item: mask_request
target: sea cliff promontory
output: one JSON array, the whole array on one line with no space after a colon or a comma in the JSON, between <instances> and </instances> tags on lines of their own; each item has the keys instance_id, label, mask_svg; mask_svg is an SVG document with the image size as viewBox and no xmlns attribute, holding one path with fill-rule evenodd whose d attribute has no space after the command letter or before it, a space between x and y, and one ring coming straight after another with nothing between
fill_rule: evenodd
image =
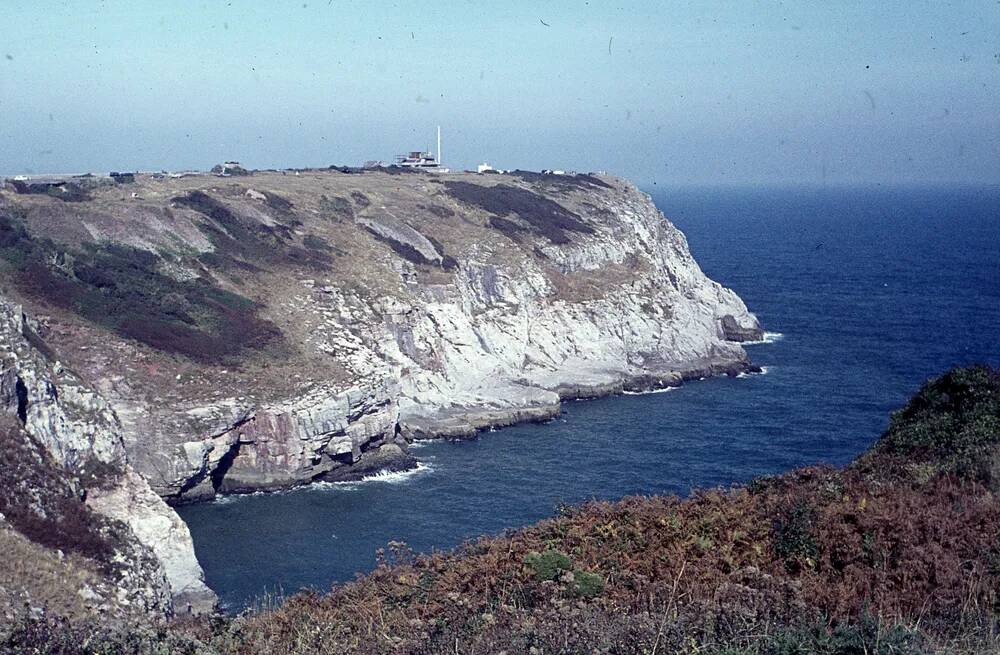
<instances>
[{"instance_id":1,"label":"sea cliff promontory","mask_svg":"<svg viewBox=\"0 0 1000 655\"><path fill-rule=\"evenodd\" d=\"M175 601L164 612L210 605L186 530L166 504L209 499L217 494L286 488L315 481L355 478L375 470L413 466L407 443L415 437L468 437L479 429L556 416L561 400L676 385L691 377L744 372L753 368L739 343L761 337L760 325L736 294L707 278L691 256L684 236L632 184L604 174L422 174L389 170L317 169L224 174L142 174L112 179L77 177L38 183L11 180L0 192L0 267L7 346L17 340L22 355L10 365L12 423L80 484L90 510L119 519L158 561ZM88 476L95 461L106 475L95 482Z\"/></svg>"}]
</instances>

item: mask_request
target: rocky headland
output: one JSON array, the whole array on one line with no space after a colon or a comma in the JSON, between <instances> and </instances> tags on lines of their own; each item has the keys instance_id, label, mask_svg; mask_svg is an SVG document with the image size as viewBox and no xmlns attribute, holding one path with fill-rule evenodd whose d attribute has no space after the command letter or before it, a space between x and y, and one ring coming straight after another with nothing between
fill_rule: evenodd
<instances>
[{"instance_id":1,"label":"rocky headland","mask_svg":"<svg viewBox=\"0 0 1000 655\"><path fill-rule=\"evenodd\" d=\"M122 538L102 556L148 563L130 603L164 615L212 607L185 526L167 504L209 499L217 494L286 488L315 481L353 479L378 470L413 466L406 444L415 437L468 437L479 429L556 416L561 400L678 385L688 378L753 370L740 343L761 338L761 327L736 294L707 278L690 255L685 238L635 186L606 175L427 174L327 169L227 175L140 175L110 183L79 177L62 184L6 184L0 194L0 272L6 421L33 458L69 486L64 492L96 517L113 521ZM150 556L123 557L126 547Z\"/></svg>"}]
</instances>

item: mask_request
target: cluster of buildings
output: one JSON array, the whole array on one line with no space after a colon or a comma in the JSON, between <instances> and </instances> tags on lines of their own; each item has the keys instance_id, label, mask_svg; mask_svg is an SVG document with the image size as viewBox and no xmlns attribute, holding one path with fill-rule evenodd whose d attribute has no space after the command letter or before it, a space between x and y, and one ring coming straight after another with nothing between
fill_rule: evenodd
<instances>
[{"instance_id":1,"label":"cluster of buildings","mask_svg":"<svg viewBox=\"0 0 1000 655\"><path fill-rule=\"evenodd\" d=\"M0 181L10 183L18 193L49 193L63 191L70 187L81 188L91 188L105 184L122 184L135 182L137 173L113 171L106 176L83 175L33 176L20 175ZM443 165L441 154L441 130L440 125L437 129L437 152L423 151L411 151L406 154L398 156L391 165L379 160L372 160L364 162L363 169L378 169L396 167L409 170L437 173L447 173L451 170ZM200 171L158 172L151 174L154 179L200 176L211 174L222 177L250 175L250 171L236 161L228 161L213 167L208 174ZM496 168L485 162L478 165L475 171L466 170L467 173L490 174L506 174L508 170ZM573 175L574 173L561 170L542 169L541 174L558 175ZM339 167L330 167L347 172L358 172L357 168Z\"/></svg>"},{"instance_id":2,"label":"cluster of buildings","mask_svg":"<svg viewBox=\"0 0 1000 655\"><path fill-rule=\"evenodd\" d=\"M429 151L411 151L404 155L397 156L392 166L400 167L404 169L438 173L446 173L450 170L443 165L441 154L441 129L438 125L437 132L437 152L433 153ZM476 171L464 171L469 173L488 174L506 174L507 170L496 168L485 162L478 165ZM382 160L369 160L364 163L363 169L377 169L391 167ZM561 170L543 169L541 174L564 175L571 175L574 173Z\"/></svg>"}]
</instances>

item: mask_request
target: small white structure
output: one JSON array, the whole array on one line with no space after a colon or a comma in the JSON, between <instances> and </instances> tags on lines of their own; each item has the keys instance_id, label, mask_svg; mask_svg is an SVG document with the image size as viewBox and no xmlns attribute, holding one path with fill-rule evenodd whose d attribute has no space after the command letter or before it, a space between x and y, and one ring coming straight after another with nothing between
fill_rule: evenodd
<instances>
[{"instance_id":1,"label":"small white structure","mask_svg":"<svg viewBox=\"0 0 1000 655\"><path fill-rule=\"evenodd\" d=\"M405 155L398 156L394 165L405 168L421 170L429 172L446 173L450 171L442 165L441 154L441 135L440 126L437 127L437 154L421 151L412 151Z\"/></svg>"},{"instance_id":2,"label":"small white structure","mask_svg":"<svg viewBox=\"0 0 1000 655\"><path fill-rule=\"evenodd\" d=\"M488 172L493 172L496 170L487 163L478 164L477 168L477 172L481 174Z\"/></svg>"}]
</instances>

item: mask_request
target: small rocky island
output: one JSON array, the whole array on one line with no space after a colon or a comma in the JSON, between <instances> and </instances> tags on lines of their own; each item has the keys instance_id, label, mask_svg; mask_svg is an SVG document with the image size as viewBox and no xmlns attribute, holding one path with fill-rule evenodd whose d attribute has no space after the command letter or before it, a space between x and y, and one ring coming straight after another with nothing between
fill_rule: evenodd
<instances>
[{"instance_id":1,"label":"small rocky island","mask_svg":"<svg viewBox=\"0 0 1000 655\"><path fill-rule=\"evenodd\" d=\"M691 256L684 237L634 185L604 174L448 174L326 169L181 175L149 174L5 184L0 194L0 334L4 445L0 541L34 567L27 575L0 578L0 614L11 616L43 606L69 617L87 614L168 616L211 611L215 595L204 585L187 528L168 505L207 499L218 494L277 489L414 465L406 445L415 437L467 437L484 428L553 418L562 400L678 385L688 378L752 370L741 343L761 338L761 327L736 294L707 278Z\"/></svg>"}]
</instances>

